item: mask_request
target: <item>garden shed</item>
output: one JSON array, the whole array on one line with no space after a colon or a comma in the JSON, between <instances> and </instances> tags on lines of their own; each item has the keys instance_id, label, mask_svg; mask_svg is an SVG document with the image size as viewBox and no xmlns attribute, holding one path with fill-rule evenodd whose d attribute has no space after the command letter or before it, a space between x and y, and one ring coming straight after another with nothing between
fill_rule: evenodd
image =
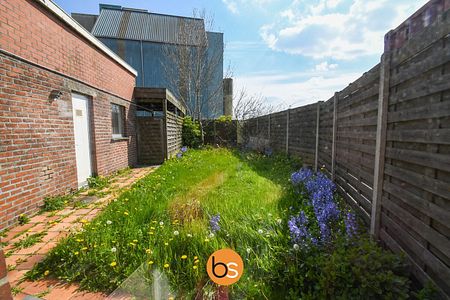
<instances>
[{"instance_id":1,"label":"garden shed","mask_svg":"<svg viewBox=\"0 0 450 300\"><path fill-rule=\"evenodd\" d=\"M162 88L135 88L134 97L137 105L136 114L137 138L137 151L139 164L160 164L166 159L176 155L182 145L182 119L186 113L186 108L168 89Z\"/></svg>"}]
</instances>

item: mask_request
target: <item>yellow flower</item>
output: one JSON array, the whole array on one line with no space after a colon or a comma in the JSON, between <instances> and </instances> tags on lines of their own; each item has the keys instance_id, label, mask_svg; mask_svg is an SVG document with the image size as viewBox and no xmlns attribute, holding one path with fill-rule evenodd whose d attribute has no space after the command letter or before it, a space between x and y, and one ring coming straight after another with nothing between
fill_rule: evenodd
<instances>
[{"instance_id":1,"label":"yellow flower","mask_svg":"<svg viewBox=\"0 0 450 300\"><path fill-rule=\"evenodd\" d=\"M47 276L50 272L51 271L47 270L44 272L44 276Z\"/></svg>"},{"instance_id":2,"label":"yellow flower","mask_svg":"<svg viewBox=\"0 0 450 300\"><path fill-rule=\"evenodd\" d=\"M169 264L165 263L167 264L164 264L164 268L169 268Z\"/></svg>"},{"instance_id":3,"label":"yellow flower","mask_svg":"<svg viewBox=\"0 0 450 300\"><path fill-rule=\"evenodd\" d=\"M168 300L174 300L174 297L169 297Z\"/></svg>"},{"instance_id":4,"label":"yellow flower","mask_svg":"<svg viewBox=\"0 0 450 300\"><path fill-rule=\"evenodd\" d=\"M155 262L152 261L148 261L148 265L151 265Z\"/></svg>"},{"instance_id":5,"label":"yellow flower","mask_svg":"<svg viewBox=\"0 0 450 300\"><path fill-rule=\"evenodd\" d=\"M133 241L134 243L138 243L138 240L134 239Z\"/></svg>"},{"instance_id":6,"label":"yellow flower","mask_svg":"<svg viewBox=\"0 0 450 300\"><path fill-rule=\"evenodd\" d=\"M199 258L196 256L194 256L194 260L197 260Z\"/></svg>"},{"instance_id":7,"label":"yellow flower","mask_svg":"<svg viewBox=\"0 0 450 300\"><path fill-rule=\"evenodd\" d=\"M132 242L131 242L128 244L134 247L136 244Z\"/></svg>"},{"instance_id":8,"label":"yellow flower","mask_svg":"<svg viewBox=\"0 0 450 300\"><path fill-rule=\"evenodd\" d=\"M118 264L114 261L110 263L111 268L112 267L114 267Z\"/></svg>"},{"instance_id":9,"label":"yellow flower","mask_svg":"<svg viewBox=\"0 0 450 300\"><path fill-rule=\"evenodd\" d=\"M195 264L193 267L194 270L198 268Z\"/></svg>"},{"instance_id":10,"label":"yellow flower","mask_svg":"<svg viewBox=\"0 0 450 300\"><path fill-rule=\"evenodd\" d=\"M83 242L85 240L81 239L76 239L77 242Z\"/></svg>"},{"instance_id":11,"label":"yellow flower","mask_svg":"<svg viewBox=\"0 0 450 300\"><path fill-rule=\"evenodd\" d=\"M78 255L80 253L77 251L73 253L76 255Z\"/></svg>"},{"instance_id":12,"label":"yellow flower","mask_svg":"<svg viewBox=\"0 0 450 300\"><path fill-rule=\"evenodd\" d=\"M183 260L187 259L187 255L182 255L181 258Z\"/></svg>"},{"instance_id":13,"label":"yellow flower","mask_svg":"<svg viewBox=\"0 0 450 300\"><path fill-rule=\"evenodd\" d=\"M157 223L157 221L155 220L153 220L152 223Z\"/></svg>"},{"instance_id":14,"label":"yellow flower","mask_svg":"<svg viewBox=\"0 0 450 300\"><path fill-rule=\"evenodd\" d=\"M164 243L166 247L167 246L170 244L167 242Z\"/></svg>"},{"instance_id":15,"label":"yellow flower","mask_svg":"<svg viewBox=\"0 0 450 300\"><path fill-rule=\"evenodd\" d=\"M82 223L86 223L89 221L85 219L83 219L79 221Z\"/></svg>"},{"instance_id":16,"label":"yellow flower","mask_svg":"<svg viewBox=\"0 0 450 300\"><path fill-rule=\"evenodd\" d=\"M195 260L194 263L194 264L198 264L199 262L199 260Z\"/></svg>"},{"instance_id":17,"label":"yellow flower","mask_svg":"<svg viewBox=\"0 0 450 300\"><path fill-rule=\"evenodd\" d=\"M82 249L80 250L84 251L88 249L87 247L80 248Z\"/></svg>"},{"instance_id":18,"label":"yellow flower","mask_svg":"<svg viewBox=\"0 0 450 300\"><path fill-rule=\"evenodd\" d=\"M128 216L129 214L129 213L125 211L124 214L124 215Z\"/></svg>"},{"instance_id":19,"label":"yellow flower","mask_svg":"<svg viewBox=\"0 0 450 300\"><path fill-rule=\"evenodd\" d=\"M152 252L151 249L146 249L146 253L149 254Z\"/></svg>"},{"instance_id":20,"label":"yellow flower","mask_svg":"<svg viewBox=\"0 0 450 300\"><path fill-rule=\"evenodd\" d=\"M206 242L209 242L209 239L207 238L206 237L204 241Z\"/></svg>"},{"instance_id":21,"label":"yellow flower","mask_svg":"<svg viewBox=\"0 0 450 300\"><path fill-rule=\"evenodd\" d=\"M151 231L150 230L149 235L153 235L154 233L155 232Z\"/></svg>"},{"instance_id":22,"label":"yellow flower","mask_svg":"<svg viewBox=\"0 0 450 300\"><path fill-rule=\"evenodd\" d=\"M155 227L150 227L151 230L155 230Z\"/></svg>"}]
</instances>

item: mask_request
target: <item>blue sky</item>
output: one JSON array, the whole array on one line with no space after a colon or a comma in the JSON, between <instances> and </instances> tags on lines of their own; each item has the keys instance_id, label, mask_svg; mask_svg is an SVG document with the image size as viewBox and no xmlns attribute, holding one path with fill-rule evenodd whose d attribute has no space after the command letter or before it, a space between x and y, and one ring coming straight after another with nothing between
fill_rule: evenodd
<instances>
[{"instance_id":1,"label":"blue sky","mask_svg":"<svg viewBox=\"0 0 450 300\"><path fill-rule=\"evenodd\" d=\"M423 0L317 0L312 1L298 0L283 1L271 0L211 0L207 1L195 0L174 1L168 0L113 0L93 1L53 0L69 13L76 12L98 14L98 3L115 4L130 7L147 9L152 12L190 16L194 8L201 9L214 16L216 31L224 32L225 46L224 65L231 64L235 81L235 91L243 87L251 94L260 94L277 108L295 107L320 100L326 100L367 71L379 61L383 47L383 36L390 29L397 27L401 22L427 2Z\"/></svg>"}]
</instances>

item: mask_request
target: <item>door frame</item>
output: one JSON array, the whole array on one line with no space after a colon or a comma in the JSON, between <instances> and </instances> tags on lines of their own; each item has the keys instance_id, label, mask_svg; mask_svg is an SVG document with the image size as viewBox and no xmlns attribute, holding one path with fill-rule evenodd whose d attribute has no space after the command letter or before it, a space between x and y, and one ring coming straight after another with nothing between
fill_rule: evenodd
<instances>
[{"instance_id":1,"label":"door frame","mask_svg":"<svg viewBox=\"0 0 450 300\"><path fill-rule=\"evenodd\" d=\"M71 101L72 109L73 110L73 99L74 95L78 95L86 98L87 108L87 122L88 130L89 152L90 162L91 176L97 174L95 154L94 132L93 111L93 96L88 94L83 93L76 90L71 90L70 97ZM78 181L78 167L76 163L76 151L75 154L75 162L76 168L77 186L79 190L87 184L85 183L81 185ZM75 144L75 131L73 132L74 140L74 146ZM72 119L73 117L73 111L72 112Z\"/></svg>"}]
</instances>

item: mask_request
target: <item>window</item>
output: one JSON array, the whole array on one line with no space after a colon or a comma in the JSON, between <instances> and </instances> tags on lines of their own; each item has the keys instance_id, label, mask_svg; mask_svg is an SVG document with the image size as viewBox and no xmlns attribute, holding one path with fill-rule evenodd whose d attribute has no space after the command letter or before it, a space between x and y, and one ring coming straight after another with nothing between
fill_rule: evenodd
<instances>
[{"instance_id":1,"label":"window","mask_svg":"<svg viewBox=\"0 0 450 300\"><path fill-rule=\"evenodd\" d=\"M125 113L125 109L123 106L115 104L111 104L112 120L112 137L115 138L119 138L124 137L125 133L124 126Z\"/></svg>"}]
</instances>

